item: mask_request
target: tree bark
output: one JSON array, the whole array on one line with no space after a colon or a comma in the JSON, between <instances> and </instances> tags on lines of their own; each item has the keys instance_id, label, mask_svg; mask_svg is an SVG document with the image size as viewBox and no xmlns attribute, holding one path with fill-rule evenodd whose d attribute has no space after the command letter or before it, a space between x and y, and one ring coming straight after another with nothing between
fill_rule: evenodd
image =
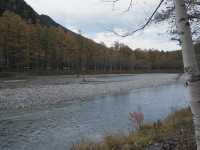
<instances>
[{"instance_id":1,"label":"tree bark","mask_svg":"<svg viewBox=\"0 0 200 150\"><path fill-rule=\"evenodd\" d=\"M186 77L186 82L190 89L191 96L191 100L190 104L193 115L193 117L195 128L196 140L197 146L197 150L200 150L200 74L197 62L195 55L194 44L193 46L191 30L189 21L185 4L184 0L174 0L175 4L176 16L176 22L180 37L182 46L182 50L184 66L185 73L187 78Z\"/></svg>"}]
</instances>

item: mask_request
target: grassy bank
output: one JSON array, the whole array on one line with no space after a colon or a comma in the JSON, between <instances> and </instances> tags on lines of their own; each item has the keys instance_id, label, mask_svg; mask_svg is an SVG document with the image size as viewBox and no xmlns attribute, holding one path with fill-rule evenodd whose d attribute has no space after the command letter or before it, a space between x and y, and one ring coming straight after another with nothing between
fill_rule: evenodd
<instances>
[{"instance_id":1,"label":"grassy bank","mask_svg":"<svg viewBox=\"0 0 200 150\"><path fill-rule=\"evenodd\" d=\"M103 141L98 143L92 142L87 141L73 146L71 150L196 150L196 146L195 141L193 124L192 119L192 114L189 108L187 108L175 112L171 114L166 118L162 121L158 121L152 124L146 124L141 127L138 131L130 133L127 135L120 134L110 135L104 137Z\"/></svg>"}]
</instances>

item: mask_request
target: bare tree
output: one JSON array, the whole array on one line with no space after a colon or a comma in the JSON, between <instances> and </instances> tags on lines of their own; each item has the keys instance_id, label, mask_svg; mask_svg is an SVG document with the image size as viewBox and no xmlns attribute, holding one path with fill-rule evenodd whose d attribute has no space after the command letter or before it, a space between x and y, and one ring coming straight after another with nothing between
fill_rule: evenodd
<instances>
[{"instance_id":1,"label":"bare tree","mask_svg":"<svg viewBox=\"0 0 200 150\"><path fill-rule=\"evenodd\" d=\"M177 29L176 28L176 14L175 9L174 0L165 0L165 7L162 8L161 11L158 11L155 16L154 18L154 22L160 22L167 21L169 24L170 25L169 32L170 33L172 37L171 39L174 40L178 40L180 43L180 40ZM193 40L195 41L199 41L200 39L200 2L198 2L194 0L185 0L185 4L187 9L188 18L190 22L192 34L193 36Z\"/></svg>"},{"instance_id":2,"label":"bare tree","mask_svg":"<svg viewBox=\"0 0 200 150\"><path fill-rule=\"evenodd\" d=\"M158 10L161 6L165 0L160 0L159 4L158 5L153 12L142 26L138 27L138 28L131 31L129 31L126 33L122 34L117 32L113 30L112 31L113 33L117 35L122 37L126 37L134 34L139 31L143 30L150 24ZM130 0L130 2L128 8L125 12L130 10L132 6L133 2L133 0ZM110 0L112 1L103 1L106 2L112 2L113 4L114 5L116 5L114 4L120 1L121 0L112 0L114 1Z\"/></svg>"},{"instance_id":3,"label":"bare tree","mask_svg":"<svg viewBox=\"0 0 200 150\"><path fill-rule=\"evenodd\" d=\"M183 58L184 66L185 73L187 77L185 82L189 85L190 90L191 94L191 103L190 101L191 106L191 110L192 110L196 136L197 150L200 150L200 72L198 67L194 49L194 46L192 40L192 34L189 19L190 16L187 13L187 7L188 9L190 5L194 4L199 6L200 2L194 1L190 1L188 6L184 0L173 0L174 7L170 8L168 11L170 12L174 10L175 10L175 17L177 30L177 34L179 35L181 43L182 49ZM164 1L170 1L168 0L161 0L159 4L156 8L152 15L149 18L145 24L137 29L123 35L120 36L124 36L123 37L131 35L140 30L143 30L152 20L154 16ZM198 16L194 10L193 11L193 17L197 17ZM114 0L116 1L111 1L114 3L118 2L120 0ZM173 17L169 14L164 17ZM119 35L118 33L114 32L115 34ZM132 4L132 1L130 1L130 4Z\"/></svg>"},{"instance_id":4,"label":"bare tree","mask_svg":"<svg viewBox=\"0 0 200 150\"><path fill-rule=\"evenodd\" d=\"M189 87L190 85L191 97L191 108L192 110L195 127L196 139L197 145L197 149L200 150L200 91L200 74L195 55L194 46L193 46L191 30L190 29L190 25L186 9L185 4L183 0L175 0L175 7L177 19L176 18L178 32L180 36L180 38L182 45L182 49L184 65L185 71L188 76L188 81L190 82Z\"/></svg>"}]
</instances>

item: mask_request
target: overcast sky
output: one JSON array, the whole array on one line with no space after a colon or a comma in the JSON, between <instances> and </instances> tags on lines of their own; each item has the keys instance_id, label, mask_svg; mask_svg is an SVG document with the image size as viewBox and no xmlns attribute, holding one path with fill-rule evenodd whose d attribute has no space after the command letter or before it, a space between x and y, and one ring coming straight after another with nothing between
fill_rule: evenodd
<instances>
[{"instance_id":1,"label":"overcast sky","mask_svg":"<svg viewBox=\"0 0 200 150\"><path fill-rule=\"evenodd\" d=\"M122 13L127 9L129 0L122 0L113 7L112 3L104 2L101 0L25 0L28 4L32 6L39 14L45 14L50 16L57 22L61 24L67 28L74 31L81 30L84 36L88 37L98 42L103 42L107 45L110 46L116 41L124 43L128 45L133 49L138 48L153 48L163 50L172 50L179 49L176 43L169 40L170 38L168 34L167 35L168 24L160 24L152 25L147 28L143 31L137 33L131 36L125 38L121 38L113 34L110 30L114 29L121 32L130 31L135 29L141 26L152 12L157 4L161 1L159 0L135 0L133 4L132 9L126 13Z\"/></svg>"}]
</instances>

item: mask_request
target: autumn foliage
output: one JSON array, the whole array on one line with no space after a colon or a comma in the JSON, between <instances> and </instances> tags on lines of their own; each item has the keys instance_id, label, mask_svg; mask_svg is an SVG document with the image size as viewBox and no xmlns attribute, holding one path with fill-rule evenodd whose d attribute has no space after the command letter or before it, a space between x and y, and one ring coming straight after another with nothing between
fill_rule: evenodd
<instances>
[{"instance_id":1,"label":"autumn foliage","mask_svg":"<svg viewBox=\"0 0 200 150\"><path fill-rule=\"evenodd\" d=\"M156 70L182 70L182 63L180 51L168 52L160 51L151 49L149 50L145 50L137 49L133 51L131 48L123 44L116 42L113 47L109 48L102 43L98 44L91 40L83 37L83 36L67 31L60 27L48 27L39 23L41 22L32 23L23 19L15 13L6 10L0 17L0 70L3 71L21 72L30 71L36 72L37 71L53 71L71 73L96 72L133 72L139 70L145 70L149 71Z\"/></svg>"}]
</instances>

